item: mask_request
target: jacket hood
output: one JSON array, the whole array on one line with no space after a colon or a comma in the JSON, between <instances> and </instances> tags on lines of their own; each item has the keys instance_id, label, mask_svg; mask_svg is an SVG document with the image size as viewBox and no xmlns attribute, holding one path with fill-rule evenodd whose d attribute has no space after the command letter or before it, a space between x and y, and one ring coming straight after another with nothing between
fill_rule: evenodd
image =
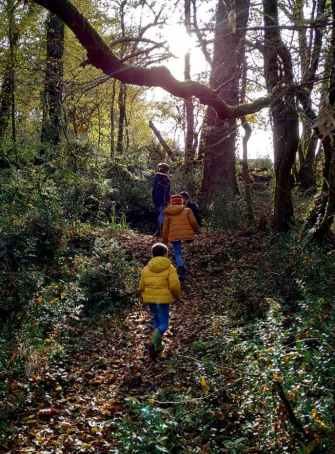
<instances>
[{"instance_id":1,"label":"jacket hood","mask_svg":"<svg viewBox=\"0 0 335 454\"><path fill-rule=\"evenodd\" d=\"M155 175L155 179L158 181L164 180L168 178L168 174L164 174L164 173L157 172Z\"/></svg>"},{"instance_id":2,"label":"jacket hood","mask_svg":"<svg viewBox=\"0 0 335 454\"><path fill-rule=\"evenodd\" d=\"M164 211L166 214L171 215L175 215L179 214L186 208L185 205L169 205Z\"/></svg>"},{"instance_id":3,"label":"jacket hood","mask_svg":"<svg viewBox=\"0 0 335 454\"><path fill-rule=\"evenodd\" d=\"M170 260L166 257L165 257L157 256L159 257L154 257L149 261L148 266L148 267L152 272L157 273L161 272L167 269L171 266L171 264Z\"/></svg>"}]
</instances>

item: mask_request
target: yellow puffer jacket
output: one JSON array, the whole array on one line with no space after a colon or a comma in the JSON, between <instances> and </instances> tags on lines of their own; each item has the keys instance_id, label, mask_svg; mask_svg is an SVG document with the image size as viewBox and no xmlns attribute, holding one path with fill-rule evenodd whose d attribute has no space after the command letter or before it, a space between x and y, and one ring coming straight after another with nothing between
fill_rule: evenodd
<instances>
[{"instance_id":1,"label":"yellow puffer jacket","mask_svg":"<svg viewBox=\"0 0 335 454\"><path fill-rule=\"evenodd\" d=\"M143 268L139 285L143 301L147 303L166 304L170 304L174 298L179 298L181 294L181 287L176 270L168 258L159 256L153 258L149 261L148 265Z\"/></svg>"},{"instance_id":2,"label":"yellow puffer jacket","mask_svg":"<svg viewBox=\"0 0 335 454\"><path fill-rule=\"evenodd\" d=\"M165 215L164 219L162 235L162 239L164 243L183 240L194 240L194 232L198 230L198 225L193 213L191 209L188 208L183 205L169 205L164 211Z\"/></svg>"}]
</instances>

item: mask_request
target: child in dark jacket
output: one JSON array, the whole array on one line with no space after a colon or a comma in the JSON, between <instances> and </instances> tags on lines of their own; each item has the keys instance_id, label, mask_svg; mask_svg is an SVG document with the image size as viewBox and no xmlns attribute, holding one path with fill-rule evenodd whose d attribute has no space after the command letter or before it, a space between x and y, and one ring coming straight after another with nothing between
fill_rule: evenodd
<instances>
[{"instance_id":1,"label":"child in dark jacket","mask_svg":"<svg viewBox=\"0 0 335 454\"><path fill-rule=\"evenodd\" d=\"M149 261L148 265L143 268L139 285L142 297L144 302L149 304L149 308L153 319L153 334L150 342L148 345L150 357L154 359L162 352L162 336L168 328L169 322L169 305L173 302L174 298L179 298L181 294L181 287L176 270L167 257L168 253L168 247L161 243L156 243L152 248L152 254L153 258Z\"/></svg>"},{"instance_id":2,"label":"child in dark jacket","mask_svg":"<svg viewBox=\"0 0 335 454\"><path fill-rule=\"evenodd\" d=\"M183 191L179 193L181 194L183 198L183 203L186 207L191 209L195 217L199 227L202 225L202 220L199 211L198 205L190 201L188 192L184 191Z\"/></svg>"},{"instance_id":3,"label":"child in dark jacket","mask_svg":"<svg viewBox=\"0 0 335 454\"><path fill-rule=\"evenodd\" d=\"M162 227L164 219L164 209L168 204L170 200L170 180L168 176L170 166L165 163L159 163L157 169L157 173L155 174L153 186L152 190L152 194L153 202L155 206L159 213L158 221L157 226L156 235L161 236L162 231Z\"/></svg>"}]
</instances>

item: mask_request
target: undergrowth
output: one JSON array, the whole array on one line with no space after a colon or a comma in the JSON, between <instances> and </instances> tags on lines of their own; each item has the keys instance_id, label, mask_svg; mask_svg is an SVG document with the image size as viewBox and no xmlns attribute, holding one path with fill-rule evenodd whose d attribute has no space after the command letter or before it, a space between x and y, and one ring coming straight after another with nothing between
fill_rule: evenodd
<instances>
[{"instance_id":1,"label":"undergrowth","mask_svg":"<svg viewBox=\"0 0 335 454\"><path fill-rule=\"evenodd\" d=\"M193 343L193 357L189 357L188 367L193 369L194 386L186 391L161 389L156 392L151 400L144 402L130 399L127 417L113 419L111 437L113 448L111 453L154 453L158 452L175 453L237 453L241 452L262 453L326 454L334 452L335 436L334 428L335 346L334 334L335 314L333 303L333 291L334 285L332 247L313 244L307 234L292 230L289 234L264 236L259 262L241 267L243 254L234 256L228 252L233 267L225 294L219 297L207 316L212 327L210 335ZM186 367L184 358L182 362L175 359L172 368ZM222 305L227 308L222 316ZM241 298L243 286L244 305Z\"/></svg>"}]
</instances>

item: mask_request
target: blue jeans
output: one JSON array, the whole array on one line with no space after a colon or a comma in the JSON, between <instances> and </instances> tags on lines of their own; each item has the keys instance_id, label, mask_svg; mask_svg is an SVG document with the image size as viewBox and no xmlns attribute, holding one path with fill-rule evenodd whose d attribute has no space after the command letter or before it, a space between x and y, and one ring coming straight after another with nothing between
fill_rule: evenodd
<instances>
[{"instance_id":1,"label":"blue jeans","mask_svg":"<svg viewBox=\"0 0 335 454\"><path fill-rule=\"evenodd\" d=\"M159 209L159 213L158 222L162 224L163 224L164 220L165 213L164 212L165 206L160 206Z\"/></svg>"},{"instance_id":2,"label":"blue jeans","mask_svg":"<svg viewBox=\"0 0 335 454\"><path fill-rule=\"evenodd\" d=\"M149 304L149 306L150 312L153 317L153 327L154 331L157 327L158 328L162 336L164 334L168 327L169 323L169 304Z\"/></svg>"},{"instance_id":3,"label":"blue jeans","mask_svg":"<svg viewBox=\"0 0 335 454\"><path fill-rule=\"evenodd\" d=\"M172 244L174 252L175 261L178 267L180 266L184 266L184 264L182 258L182 248L181 241L173 241Z\"/></svg>"}]
</instances>

